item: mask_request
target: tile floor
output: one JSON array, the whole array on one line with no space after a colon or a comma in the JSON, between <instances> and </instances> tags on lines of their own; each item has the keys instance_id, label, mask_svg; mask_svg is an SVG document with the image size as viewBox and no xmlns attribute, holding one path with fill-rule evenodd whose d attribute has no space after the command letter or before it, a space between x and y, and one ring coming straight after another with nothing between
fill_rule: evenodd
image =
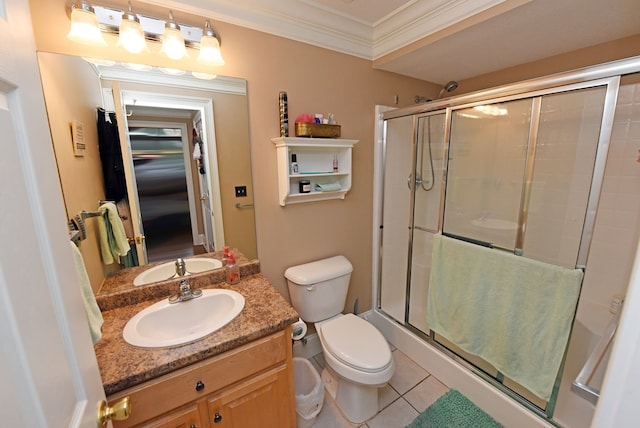
<instances>
[{"instance_id":1,"label":"tile floor","mask_svg":"<svg viewBox=\"0 0 640 428\"><path fill-rule=\"evenodd\" d=\"M352 423L343 416L329 394L325 390L325 400L322 409L317 418L313 428L403 428L447 391L448 387L443 384L400 351L392 346L392 354L395 364L395 370L392 378L387 385L379 391L379 406L380 410L374 417L363 423L359 424ZM317 354L309 360L320 374L324 365L324 359L322 354Z\"/></svg>"}]
</instances>

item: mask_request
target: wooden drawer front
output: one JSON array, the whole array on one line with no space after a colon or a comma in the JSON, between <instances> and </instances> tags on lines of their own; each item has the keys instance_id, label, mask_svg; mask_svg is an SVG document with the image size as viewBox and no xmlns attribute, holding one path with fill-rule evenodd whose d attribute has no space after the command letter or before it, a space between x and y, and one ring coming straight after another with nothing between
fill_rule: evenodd
<instances>
[{"instance_id":1,"label":"wooden drawer front","mask_svg":"<svg viewBox=\"0 0 640 428\"><path fill-rule=\"evenodd\" d=\"M284 330L188 367L155 379L137 387L131 388L109 397L107 401L111 402L125 396L130 396L132 410L129 419L113 426L118 428L134 426L168 412L189 402L197 400L245 378L256 374L286 360L288 341Z\"/></svg>"},{"instance_id":2,"label":"wooden drawer front","mask_svg":"<svg viewBox=\"0 0 640 428\"><path fill-rule=\"evenodd\" d=\"M143 424L143 427L148 428L189 428L193 427L200 428L208 427L207 423L202 421L197 404L193 404L182 409L174 411L165 416L148 422Z\"/></svg>"}]
</instances>

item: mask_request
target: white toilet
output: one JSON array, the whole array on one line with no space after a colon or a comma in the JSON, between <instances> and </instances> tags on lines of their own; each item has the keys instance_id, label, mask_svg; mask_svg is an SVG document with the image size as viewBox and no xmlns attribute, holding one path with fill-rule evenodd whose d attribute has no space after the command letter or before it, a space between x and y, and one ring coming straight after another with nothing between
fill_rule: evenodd
<instances>
[{"instance_id":1,"label":"white toilet","mask_svg":"<svg viewBox=\"0 0 640 428\"><path fill-rule=\"evenodd\" d=\"M352 422L361 423L375 415L378 410L378 389L389 381L394 371L394 365L389 346L382 334L370 323L352 314L342 315L353 266L343 255L292 267L285 271L292 304L304 321L314 322L322 347L325 363L322 378L328 392L335 400L342 413Z\"/></svg>"}]
</instances>

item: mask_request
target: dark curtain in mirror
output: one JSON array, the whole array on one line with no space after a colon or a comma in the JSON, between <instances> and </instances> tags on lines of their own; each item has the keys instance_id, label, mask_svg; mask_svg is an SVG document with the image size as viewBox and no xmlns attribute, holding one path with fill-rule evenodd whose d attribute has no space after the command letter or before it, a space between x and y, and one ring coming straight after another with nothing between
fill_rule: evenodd
<instances>
[{"instance_id":1,"label":"dark curtain in mirror","mask_svg":"<svg viewBox=\"0 0 640 428\"><path fill-rule=\"evenodd\" d=\"M123 161L116 117L114 113L98 108L97 113L98 142L104 180L105 196L106 200L116 203L120 217L125 220L125 226L130 215L126 198L127 192ZM130 240L131 248L127 255L120 258L120 263L121 267L131 267L139 265L136 247L132 241L133 235L131 227L125 227L127 236Z\"/></svg>"},{"instance_id":2,"label":"dark curtain in mirror","mask_svg":"<svg viewBox=\"0 0 640 428\"><path fill-rule=\"evenodd\" d=\"M118 128L115 113L110 113L98 107L97 116L99 150L102 166L105 190L105 199L112 201L117 202L126 197L126 185Z\"/></svg>"}]
</instances>

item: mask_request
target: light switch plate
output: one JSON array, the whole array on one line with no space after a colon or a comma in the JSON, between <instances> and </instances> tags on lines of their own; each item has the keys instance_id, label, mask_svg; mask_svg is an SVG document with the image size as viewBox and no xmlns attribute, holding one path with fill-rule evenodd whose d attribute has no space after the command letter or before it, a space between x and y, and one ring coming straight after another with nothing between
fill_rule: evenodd
<instances>
[{"instance_id":1,"label":"light switch plate","mask_svg":"<svg viewBox=\"0 0 640 428\"><path fill-rule=\"evenodd\" d=\"M247 197L247 190L246 186L236 186L235 189L235 196L238 197Z\"/></svg>"}]
</instances>

